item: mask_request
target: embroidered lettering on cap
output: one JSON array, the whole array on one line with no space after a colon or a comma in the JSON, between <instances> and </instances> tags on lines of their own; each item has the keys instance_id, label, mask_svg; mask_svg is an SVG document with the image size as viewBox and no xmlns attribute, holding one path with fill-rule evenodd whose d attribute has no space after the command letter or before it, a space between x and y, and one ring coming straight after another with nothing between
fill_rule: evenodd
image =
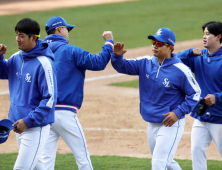
<instances>
[{"instance_id":1,"label":"embroidered lettering on cap","mask_svg":"<svg viewBox=\"0 0 222 170\"><path fill-rule=\"evenodd\" d=\"M61 21L58 22L51 25L54 26L63 22Z\"/></svg>"}]
</instances>

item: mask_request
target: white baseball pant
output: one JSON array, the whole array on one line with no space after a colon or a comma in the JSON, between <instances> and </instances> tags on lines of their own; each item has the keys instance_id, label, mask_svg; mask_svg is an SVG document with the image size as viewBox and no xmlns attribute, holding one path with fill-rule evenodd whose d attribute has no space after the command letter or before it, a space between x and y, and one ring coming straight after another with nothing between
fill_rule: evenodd
<instances>
[{"instance_id":1,"label":"white baseball pant","mask_svg":"<svg viewBox=\"0 0 222 170\"><path fill-rule=\"evenodd\" d=\"M179 143L182 137L184 131L185 121L184 119L179 119L178 121L174 123L171 127L166 127L161 123L148 123L148 144L151 152L152 158L152 170L181 170L181 169L178 163L173 159L177 149Z\"/></svg>"},{"instance_id":2,"label":"white baseball pant","mask_svg":"<svg viewBox=\"0 0 222 170\"><path fill-rule=\"evenodd\" d=\"M93 170L92 164L91 163L90 156L88 151L84 134L81 126L79 121L77 117L77 113L71 111L65 110L56 110L55 113L55 122L51 125L49 137L45 146L43 154L43 159L45 166L45 170L54 170L55 162L57 147L58 140L60 136L62 137L65 142L69 147L73 153L75 157L77 165L79 170Z\"/></svg>"},{"instance_id":3,"label":"white baseball pant","mask_svg":"<svg viewBox=\"0 0 222 170\"><path fill-rule=\"evenodd\" d=\"M27 129L23 132L20 134L16 133L17 145L18 143L19 151L14 167L14 170L31 170L35 169L36 170L44 170L44 165L42 161L42 153L43 149L48 137L50 128L50 125L46 125L46 126Z\"/></svg>"},{"instance_id":4,"label":"white baseball pant","mask_svg":"<svg viewBox=\"0 0 222 170\"><path fill-rule=\"evenodd\" d=\"M197 119L195 119L192 129L191 136L191 146L192 162L193 170L207 170L207 159L205 151L209 146L212 141L213 139L221 156L222 158L222 137L221 139L222 131L222 124L217 124L205 122L202 122Z\"/></svg>"}]
</instances>

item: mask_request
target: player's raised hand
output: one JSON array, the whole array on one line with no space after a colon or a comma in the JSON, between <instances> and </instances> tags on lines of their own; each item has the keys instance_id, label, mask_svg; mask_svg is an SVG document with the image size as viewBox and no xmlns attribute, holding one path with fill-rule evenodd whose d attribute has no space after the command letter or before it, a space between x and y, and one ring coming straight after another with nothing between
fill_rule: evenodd
<instances>
[{"instance_id":1,"label":"player's raised hand","mask_svg":"<svg viewBox=\"0 0 222 170\"><path fill-rule=\"evenodd\" d=\"M126 53L127 51L128 50L123 50L124 46L124 43L120 44L122 43L118 42L115 44L114 43L113 52L113 53L120 56Z\"/></svg>"},{"instance_id":2,"label":"player's raised hand","mask_svg":"<svg viewBox=\"0 0 222 170\"><path fill-rule=\"evenodd\" d=\"M193 50L193 54L199 56L203 56L200 49L196 48L194 49Z\"/></svg>"},{"instance_id":3,"label":"player's raised hand","mask_svg":"<svg viewBox=\"0 0 222 170\"><path fill-rule=\"evenodd\" d=\"M18 126L13 129L14 131L15 132L20 134L27 129L27 126L23 119L21 119L17 121L11 126Z\"/></svg>"},{"instance_id":4,"label":"player's raised hand","mask_svg":"<svg viewBox=\"0 0 222 170\"><path fill-rule=\"evenodd\" d=\"M103 35L102 35L105 41L108 40L113 40L113 35L111 31L104 31Z\"/></svg>"},{"instance_id":5,"label":"player's raised hand","mask_svg":"<svg viewBox=\"0 0 222 170\"><path fill-rule=\"evenodd\" d=\"M210 106L216 103L216 99L215 95L211 94L209 94L203 99L205 99L204 102L206 105Z\"/></svg>"},{"instance_id":6,"label":"player's raised hand","mask_svg":"<svg viewBox=\"0 0 222 170\"><path fill-rule=\"evenodd\" d=\"M169 127L167 126L171 127L178 119L177 115L173 112L169 112L165 114L162 115L167 116L163 121L164 122L162 122L165 127Z\"/></svg>"},{"instance_id":7,"label":"player's raised hand","mask_svg":"<svg viewBox=\"0 0 222 170\"><path fill-rule=\"evenodd\" d=\"M6 54L5 53L7 49L7 46L3 45L5 44L0 44L0 55Z\"/></svg>"}]
</instances>

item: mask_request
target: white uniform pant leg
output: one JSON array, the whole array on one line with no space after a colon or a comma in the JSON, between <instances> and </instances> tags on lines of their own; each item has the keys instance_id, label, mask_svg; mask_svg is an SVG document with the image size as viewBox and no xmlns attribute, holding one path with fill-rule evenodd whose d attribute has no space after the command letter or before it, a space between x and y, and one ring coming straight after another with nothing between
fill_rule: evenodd
<instances>
[{"instance_id":1,"label":"white uniform pant leg","mask_svg":"<svg viewBox=\"0 0 222 170\"><path fill-rule=\"evenodd\" d=\"M220 136L221 136L222 132L222 125L220 124L216 124L204 122L202 122L197 119L195 119L192 130L191 137L191 146L192 162L193 170L207 170L207 159L205 151L209 146L213 139L215 143L221 156L222 156L222 140Z\"/></svg>"},{"instance_id":2,"label":"white uniform pant leg","mask_svg":"<svg viewBox=\"0 0 222 170\"><path fill-rule=\"evenodd\" d=\"M88 151L84 134L81 126L77 117L77 113L71 112L73 111L63 110L56 110L55 113L55 122L51 125L51 129L57 134L62 137L65 142L69 147L73 153L75 157L77 165L79 170L93 170L92 164L91 163L90 156ZM47 167L46 170L53 170L54 168L54 164L55 160L53 160L53 165L51 162L49 167L47 164L49 164L48 160L46 164L46 160L50 158L50 154L55 154L53 153L48 152L50 153L48 156L44 157L45 167ZM52 137L51 134L48 140L52 140L50 138Z\"/></svg>"},{"instance_id":3,"label":"white uniform pant leg","mask_svg":"<svg viewBox=\"0 0 222 170\"><path fill-rule=\"evenodd\" d=\"M45 166L45 170L54 170L56 155L57 150L57 146L58 140L60 135L56 132L53 129L51 125L50 127L50 131L48 139L44 148L43 154L42 154L44 166ZM56 115L55 117L55 122L56 120Z\"/></svg>"},{"instance_id":4,"label":"white uniform pant leg","mask_svg":"<svg viewBox=\"0 0 222 170\"><path fill-rule=\"evenodd\" d=\"M44 169L44 165L38 160L41 160L42 154L43 149L49 134L49 131L50 127L48 124L47 126L39 127L38 127L27 129L21 134L16 133L17 143L18 143L19 151L17 158L17 159L14 166L14 170L33 170L37 164L38 162L38 167L35 168L38 170Z\"/></svg>"},{"instance_id":5,"label":"white uniform pant leg","mask_svg":"<svg viewBox=\"0 0 222 170\"><path fill-rule=\"evenodd\" d=\"M78 119L77 115L78 114L71 111L63 111L66 115L68 118L69 119L65 119L63 123L63 129L66 131L61 131L60 135L72 151L75 157L77 165L79 170L93 170L92 164L91 163L90 156L88 151L86 142L83 130L82 131L82 127Z\"/></svg>"},{"instance_id":6,"label":"white uniform pant leg","mask_svg":"<svg viewBox=\"0 0 222 170\"><path fill-rule=\"evenodd\" d=\"M173 126L169 127L165 127L162 123L148 123L148 142L151 153L153 157L152 158L152 170L181 170L180 166L179 165L173 158L184 131L185 122L184 119L181 119L176 122L175 122Z\"/></svg>"}]
</instances>

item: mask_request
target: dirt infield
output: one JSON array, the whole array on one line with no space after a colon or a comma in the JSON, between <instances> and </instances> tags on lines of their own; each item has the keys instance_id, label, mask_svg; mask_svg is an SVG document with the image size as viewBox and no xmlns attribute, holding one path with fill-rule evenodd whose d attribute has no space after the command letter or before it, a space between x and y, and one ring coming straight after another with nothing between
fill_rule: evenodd
<instances>
[{"instance_id":1,"label":"dirt infield","mask_svg":"<svg viewBox=\"0 0 222 170\"><path fill-rule=\"evenodd\" d=\"M138 79L138 76L130 76L126 75L116 76L117 72L112 67L110 63L109 63L104 71L95 72L91 71L86 71L86 80L84 90L84 99L82 107L78 112L78 116L84 131L89 151L91 155L117 155L124 156L147 157L151 157L150 152L148 147L146 131L147 131L147 123L142 118L139 112L139 92L138 88L132 88L108 86L111 82L120 82ZM193 118L187 115L186 120L185 132L180 143L176 153L175 158L184 159L191 159L190 146L190 134L193 122ZM9 99L7 80L0 80L0 119L7 118L8 109L10 104ZM18 152L18 149L15 137L15 133L11 132L8 141L1 145L0 149L0 153ZM193 41L177 42L175 48L175 53L191 47L202 48L202 40L191 40ZM128 51L125 56L127 58L133 58L145 55L151 55L151 46L127 50ZM214 143L212 143L207 151L207 155L208 159L222 160L218 152ZM63 141L62 139L59 139L58 149L58 153L70 153L71 151ZM63 0L61 4L59 0L56 0L60 5L69 0ZM105 0L98 0L98 2L105 2ZM77 2L90 2L81 0ZM107 77L110 75L113 75L117 77ZM97 78L94 80L89 78ZM113 0L112 2L118 2Z\"/></svg>"}]
</instances>

